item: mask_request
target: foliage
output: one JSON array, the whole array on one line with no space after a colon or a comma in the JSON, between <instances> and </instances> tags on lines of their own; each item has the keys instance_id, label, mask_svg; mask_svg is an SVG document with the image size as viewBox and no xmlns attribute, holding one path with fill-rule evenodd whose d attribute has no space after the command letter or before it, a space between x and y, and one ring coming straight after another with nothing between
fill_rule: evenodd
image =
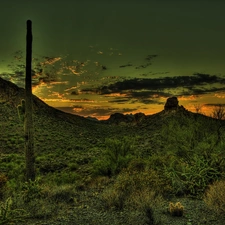
<instances>
[{"instance_id":1,"label":"foliage","mask_svg":"<svg viewBox=\"0 0 225 225\"><path fill-rule=\"evenodd\" d=\"M53 182L54 182L58 185L70 184L74 184L77 183L78 180L80 180L80 175L78 173L71 171L73 172L66 171L65 172L57 173L54 174L52 178Z\"/></svg>"},{"instance_id":2,"label":"foliage","mask_svg":"<svg viewBox=\"0 0 225 225\"><path fill-rule=\"evenodd\" d=\"M59 157L55 158L56 154L55 155L51 154L47 154L49 155L45 155L37 157L36 162L37 168L39 169L40 173L45 174L51 172L61 171L62 169L66 167L66 163L62 161Z\"/></svg>"},{"instance_id":3,"label":"foliage","mask_svg":"<svg viewBox=\"0 0 225 225\"><path fill-rule=\"evenodd\" d=\"M146 169L143 171L139 171L124 169L117 177L113 185L104 191L102 196L107 208L114 208L121 209L125 206L128 206L132 208L147 208L150 203L154 203L157 198L163 194L170 191L170 188L166 181L160 178L156 171L150 169Z\"/></svg>"},{"instance_id":4,"label":"foliage","mask_svg":"<svg viewBox=\"0 0 225 225\"><path fill-rule=\"evenodd\" d=\"M4 172L5 176L7 176L8 181L6 186L11 188L14 187L16 188L23 179L24 167L24 157L19 154L11 153L13 154L6 154L1 156L0 161L0 170Z\"/></svg>"},{"instance_id":5,"label":"foliage","mask_svg":"<svg viewBox=\"0 0 225 225\"><path fill-rule=\"evenodd\" d=\"M125 137L124 138L120 140L116 139L106 139L105 144L106 144L106 148L103 152L102 159L96 160L94 163L94 173L98 175L105 175L110 176L118 174L123 168L126 168L133 157L133 143L129 138Z\"/></svg>"},{"instance_id":6,"label":"foliage","mask_svg":"<svg viewBox=\"0 0 225 225\"><path fill-rule=\"evenodd\" d=\"M45 195L47 195L46 197L52 201L58 203L58 202L71 203L73 202L73 198L75 194L75 189L73 185L69 184L57 186L52 188L48 190L45 190Z\"/></svg>"},{"instance_id":7,"label":"foliage","mask_svg":"<svg viewBox=\"0 0 225 225\"><path fill-rule=\"evenodd\" d=\"M225 180L219 180L221 181L217 181L210 185L209 184L209 188L206 191L203 199L210 209L219 213L225 213Z\"/></svg>"},{"instance_id":8,"label":"foliage","mask_svg":"<svg viewBox=\"0 0 225 225\"><path fill-rule=\"evenodd\" d=\"M188 162L186 162L181 159L176 158L174 161L171 161L170 165L164 167L164 173L167 178L170 179L174 192L177 195L189 194L195 196L203 193L207 187L207 185L218 179L222 176L220 169L217 163L217 156L212 156L208 159L203 156L200 156L196 154L192 157L194 158Z\"/></svg>"},{"instance_id":9,"label":"foliage","mask_svg":"<svg viewBox=\"0 0 225 225\"><path fill-rule=\"evenodd\" d=\"M207 122L212 126L210 131L206 129L206 120L197 119L191 118L182 117L180 118L173 118L165 122L165 123L162 127L161 137L160 140L164 140L164 149L162 149L166 151L171 151L178 156L183 158L187 157L188 158L190 154L193 154L194 150L199 148L202 144L208 143L211 148L215 145L217 137L216 138L216 133L220 126L220 124L214 123L211 121Z\"/></svg>"},{"instance_id":10,"label":"foliage","mask_svg":"<svg viewBox=\"0 0 225 225\"><path fill-rule=\"evenodd\" d=\"M15 224L18 222L24 221L23 218L25 214L25 211L21 209L13 209L13 202L11 197L9 197L6 201L1 203L0 208L0 225Z\"/></svg>"},{"instance_id":11,"label":"foliage","mask_svg":"<svg viewBox=\"0 0 225 225\"><path fill-rule=\"evenodd\" d=\"M40 181L37 180L33 181L29 180L28 182L24 182L22 186L22 192L21 192L23 200L25 203L33 201L33 200L41 197L42 193L42 189L38 182Z\"/></svg>"},{"instance_id":12,"label":"foliage","mask_svg":"<svg viewBox=\"0 0 225 225\"><path fill-rule=\"evenodd\" d=\"M162 152L157 152L150 157L150 160L152 164L152 168L163 173L167 179L169 179L173 188L174 194L179 195L184 195L188 194L196 196L201 195L210 183L225 176L225 171L224 138L221 129L221 124L216 121L209 120L209 124L211 129L209 132L206 128L206 117L204 120L200 118L196 119L193 118L181 117L180 120L174 118L166 121L162 129L162 136L165 137L165 142L161 151Z\"/></svg>"}]
</instances>

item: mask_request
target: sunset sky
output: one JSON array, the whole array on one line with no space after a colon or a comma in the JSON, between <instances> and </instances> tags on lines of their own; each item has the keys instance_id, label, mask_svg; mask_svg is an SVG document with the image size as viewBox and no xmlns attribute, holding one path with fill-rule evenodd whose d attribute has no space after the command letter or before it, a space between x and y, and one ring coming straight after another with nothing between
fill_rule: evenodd
<instances>
[{"instance_id":1,"label":"sunset sky","mask_svg":"<svg viewBox=\"0 0 225 225\"><path fill-rule=\"evenodd\" d=\"M91 116L101 119L105 119L115 112L127 114L141 112L149 115L163 110L166 99L171 96L178 96L179 104L192 111L195 111L195 106L202 105L202 112L209 114L212 106L225 103L225 1L221 0L118 0L112 1L98 0L1 0L0 29L0 77L11 81L24 88L26 32L26 23L28 19L32 20L33 26L33 93L50 105L71 113L83 116Z\"/></svg>"}]
</instances>

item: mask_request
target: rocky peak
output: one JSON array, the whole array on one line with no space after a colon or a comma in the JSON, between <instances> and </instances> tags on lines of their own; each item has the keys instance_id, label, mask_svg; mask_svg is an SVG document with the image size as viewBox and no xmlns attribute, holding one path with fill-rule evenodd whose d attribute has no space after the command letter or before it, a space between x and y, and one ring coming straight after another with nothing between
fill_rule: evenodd
<instances>
[{"instance_id":1,"label":"rocky peak","mask_svg":"<svg viewBox=\"0 0 225 225\"><path fill-rule=\"evenodd\" d=\"M171 110L177 110L179 106L178 102L179 104L177 97L172 97L168 98L164 107L165 112L166 111Z\"/></svg>"},{"instance_id":2,"label":"rocky peak","mask_svg":"<svg viewBox=\"0 0 225 225\"><path fill-rule=\"evenodd\" d=\"M166 102L164 106L164 112L179 111L186 111L186 109L182 106L183 105L179 106L179 102L177 98L178 97L169 97Z\"/></svg>"}]
</instances>

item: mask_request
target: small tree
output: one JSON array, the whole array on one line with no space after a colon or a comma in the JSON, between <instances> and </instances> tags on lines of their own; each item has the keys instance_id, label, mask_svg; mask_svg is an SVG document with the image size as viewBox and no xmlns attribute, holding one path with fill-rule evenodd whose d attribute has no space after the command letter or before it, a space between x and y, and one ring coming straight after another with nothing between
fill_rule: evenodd
<instances>
[{"instance_id":1,"label":"small tree","mask_svg":"<svg viewBox=\"0 0 225 225\"><path fill-rule=\"evenodd\" d=\"M219 120L224 120L225 118L225 107L221 104L216 105L213 109L212 113L212 117Z\"/></svg>"},{"instance_id":2,"label":"small tree","mask_svg":"<svg viewBox=\"0 0 225 225\"><path fill-rule=\"evenodd\" d=\"M202 105L200 104L195 104L194 106L196 113L201 113Z\"/></svg>"}]
</instances>

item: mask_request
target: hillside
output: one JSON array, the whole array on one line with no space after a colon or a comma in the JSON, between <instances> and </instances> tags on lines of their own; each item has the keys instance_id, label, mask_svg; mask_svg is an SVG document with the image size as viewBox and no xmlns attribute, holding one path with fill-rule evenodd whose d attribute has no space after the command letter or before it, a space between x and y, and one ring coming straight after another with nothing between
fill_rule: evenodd
<instances>
[{"instance_id":1,"label":"hillside","mask_svg":"<svg viewBox=\"0 0 225 225\"><path fill-rule=\"evenodd\" d=\"M24 163L24 148L23 125L18 116L17 106L24 97L24 89L10 82L0 78L0 198L5 202L9 196L13 201L13 209L24 209L27 214L22 217L25 221L17 220L17 224L48 224L52 225L63 224L97 224L101 225L110 224L136 225L159 224L164 225L175 224L202 224L223 225L224 217L208 208L203 200L205 192L210 184L217 180L223 180L225 176L225 163L224 142L225 138L224 121L217 120L200 114L190 112L183 107L179 105L176 98L168 99L163 110L153 115L145 115L141 113L133 115L114 114L107 121L96 121L63 112L49 106L33 95L35 152L36 160L37 182L28 187L23 181ZM184 206L184 216L180 217L171 216L167 209L170 201L176 202L180 201ZM5 178L8 184L3 183Z\"/></svg>"},{"instance_id":2,"label":"hillside","mask_svg":"<svg viewBox=\"0 0 225 225\"><path fill-rule=\"evenodd\" d=\"M107 136L109 131L113 131L113 130L104 125L99 123L96 121L87 119L83 117L66 113L49 106L37 97L33 95L33 107L34 119L35 137L38 143L42 143L37 151L44 150L48 147L48 151L53 151L59 141L60 144L66 140L66 144L63 148L72 148L74 144L71 147L71 142L76 143L77 146L81 145L83 146L93 142L97 142L99 139ZM18 116L17 107L25 97L25 92L23 88L20 88L14 84L1 78L0 79L0 120L3 134L2 135L2 151L7 151L9 148L6 143L6 139L10 136L19 137L23 134L23 125ZM10 148L15 151L23 148L21 144L10 144ZM48 139L51 139L52 144L48 143ZM105 130L101 133L102 129Z\"/></svg>"}]
</instances>

